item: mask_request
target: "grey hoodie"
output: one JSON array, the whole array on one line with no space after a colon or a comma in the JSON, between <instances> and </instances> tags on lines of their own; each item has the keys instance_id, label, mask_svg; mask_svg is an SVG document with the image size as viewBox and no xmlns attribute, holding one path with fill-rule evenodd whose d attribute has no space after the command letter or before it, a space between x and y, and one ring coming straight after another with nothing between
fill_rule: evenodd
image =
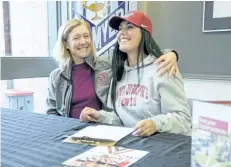
<instances>
[{"instance_id":1,"label":"grey hoodie","mask_svg":"<svg viewBox=\"0 0 231 167\"><path fill-rule=\"evenodd\" d=\"M178 133L179 134L190 135L191 131L191 116L184 90L184 86L182 78L180 74L175 77L170 77L166 74L159 76L157 72L157 66L152 64L156 61L155 56L147 56L144 60L144 67L140 68L140 84L138 82L137 67L132 68L132 67L127 66L127 60L124 66L125 68L123 76L120 82L117 83L116 94L116 102L115 104L117 113L114 111L110 112L103 110L100 111L100 117L99 122L111 124L122 125L129 127L134 127L139 121L147 119L153 120L156 123L157 131L162 132ZM113 109L110 97L110 91L107 100L107 106ZM140 62L140 67L143 65ZM100 83L96 84L100 86ZM98 73L95 75L99 75Z\"/></svg>"}]
</instances>

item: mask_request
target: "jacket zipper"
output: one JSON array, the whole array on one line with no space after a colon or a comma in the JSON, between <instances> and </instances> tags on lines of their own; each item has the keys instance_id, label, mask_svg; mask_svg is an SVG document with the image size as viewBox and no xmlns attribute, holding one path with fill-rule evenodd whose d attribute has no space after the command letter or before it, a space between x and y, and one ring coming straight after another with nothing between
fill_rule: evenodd
<instances>
[{"instance_id":1,"label":"jacket zipper","mask_svg":"<svg viewBox=\"0 0 231 167\"><path fill-rule=\"evenodd\" d=\"M69 79L66 77L61 73L60 76L65 80L69 83L68 84L64 94L64 103L63 101L64 105L63 103L64 109L64 115L65 113L68 118L70 113L70 108L71 98L70 96L68 100L67 97L67 95L69 88L72 84L72 79ZM69 95L72 96L72 94Z\"/></svg>"},{"instance_id":2,"label":"jacket zipper","mask_svg":"<svg viewBox=\"0 0 231 167\"><path fill-rule=\"evenodd\" d=\"M66 110L67 116L68 118L70 115L70 109L72 97L72 92L70 92L69 98L66 100L68 100L66 108L67 112ZM69 83L68 87L67 91L71 85L72 86L71 84L70 84Z\"/></svg>"}]
</instances>

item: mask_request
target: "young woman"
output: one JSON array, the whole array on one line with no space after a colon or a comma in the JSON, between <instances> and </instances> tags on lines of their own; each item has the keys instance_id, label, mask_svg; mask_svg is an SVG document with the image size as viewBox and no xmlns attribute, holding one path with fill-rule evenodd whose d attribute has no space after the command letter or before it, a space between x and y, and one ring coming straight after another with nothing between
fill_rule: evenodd
<instances>
[{"instance_id":1,"label":"young woman","mask_svg":"<svg viewBox=\"0 0 231 167\"><path fill-rule=\"evenodd\" d=\"M112 28L119 30L118 37L118 42L114 50L112 61L112 77L108 102L108 107L115 109L110 112L103 110L98 111L95 109L88 107L83 110L81 114L80 119L85 122L92 121L118 125L123 125L129 127L135 127L134 135L141 136L149 136L156 132L166 132L184 134L190 134L191 130L191 117L184 90L184 87L182 79L179 73L174 77L170 77L166 74L161 76L156 73L157 69L157 66L152 64L162 55L162 53L159 47L152 37L152 24L149 18L141 12L137 11L134 11L123 17L113 17L109 23ZM95 84L100 84L99 82Z\"/></svg>"},{"instance_id":2,"label":"young woman","mask_svg":"<svg viewBox=\"0 0 231 167\"><path fill-rule=\"evenodd\" d=\"M48 109L47 110L47 114L52 114L56 115L69 117L78 118L82 110L86 107L90 107L96 110L100 110L105 103L109 88L110 84L111 72L111 64L105 63L105 56L100 56L97 60L95 55L95 51L92 40L92 36L89 24L85 22L80 20L74 19L70 20L60 28L58 38L55 49L56 51L55 56L60 63L60 67L51 72L49 80L49 84L47 102ZM108 80L104 80L104 84L102 88L96 92L94 85L94 79L99 80L99 78L94 76L94 70L100 70L104 71L109 69L107 75ZM176 61L176 57L175 53L171 52L163 56L160 60L164 59L166 67L160 66L164 71L168 71L171 67L175 67L177 69ZM97 65L95 67L95 61ZM173 70L169 72L173 72Z\"/></svg>"}]
</instances>

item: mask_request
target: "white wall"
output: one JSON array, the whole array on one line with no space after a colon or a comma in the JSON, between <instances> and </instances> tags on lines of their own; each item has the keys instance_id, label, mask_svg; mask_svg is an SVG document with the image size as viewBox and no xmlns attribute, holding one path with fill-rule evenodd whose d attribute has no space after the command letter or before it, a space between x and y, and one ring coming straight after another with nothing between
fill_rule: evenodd
<instances>
[{"instance_id":1,"label":"white wall","mask_svg":"<svg viewBox=\"0 0 231 167\"><path fill-rule=\"evenodd\" d=\"M26 2L21 1L19 2L15 1L11 1L10 4L11 26L12 48L12 56L33 57L37 56L39 57L48 55L48 21L47 6L47 2L45 1L24 1Z\"/></svg>"},{"instance_id":2,"label":"white wall","mask_svg":"<svg viewBox=\"0 0 231 167\"><path fill-rule=\"evenodd\" d=\"M231 101L231 82L229 81L218 81L200 80L196 80L184 79L185 87L186 94L187 98L200 99L200 100L213 101Z\"/></svg>"},{"instance_id":3,"label":"white wall","mask_svg":"<svg viewBox=\"0 0 231 167\"><path fill-rule=\"evenodd\" d=\"M4 42L4 34L3 19L3 6L1 2L0 5L0 56L4 56L5 45Z\"/></svg>"}]
</instances>

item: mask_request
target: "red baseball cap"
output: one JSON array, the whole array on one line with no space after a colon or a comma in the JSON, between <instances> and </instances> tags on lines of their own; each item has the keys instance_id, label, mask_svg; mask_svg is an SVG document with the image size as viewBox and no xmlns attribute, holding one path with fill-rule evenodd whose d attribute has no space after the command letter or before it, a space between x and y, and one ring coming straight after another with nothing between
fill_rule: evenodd
<instances>
[{"instance_id":1,"label":"red baseball cap","mask_svg":"<svg viewBox=\"0 0 231 167\"><path fill-rule=\"evenodd\" d=\"M122 21L127 21L137 26L146 30L151 34L152 34L152 24L150 19L143 13L139 11L131 11L126 14L127 15L121 16L115 16L110 19L109 23L110 27L114 29L119 30L119 27Z\"/></svg>"}]
</instances>

